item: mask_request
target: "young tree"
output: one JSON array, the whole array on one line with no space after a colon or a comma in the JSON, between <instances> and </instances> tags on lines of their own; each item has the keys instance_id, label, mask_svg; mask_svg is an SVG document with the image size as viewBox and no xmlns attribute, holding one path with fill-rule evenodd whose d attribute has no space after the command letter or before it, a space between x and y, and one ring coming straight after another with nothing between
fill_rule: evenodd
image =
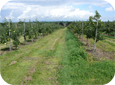
<instances>
[{"instance_id":1,"label":"young tree","mask_svg":"<svg viewBox=\"0 0 115 85\"><path fill-rule=\"evenodd\" d=\"M86 22L84 28L85 26L85 31L84 29L86 37L87 39L86 44L88 47L88 40L89 38L93 38L94 25L94 23L92 19L94 17L90 16L89 19L90 20Z\"/></svg>"},{"instance_id":2,"label":"young tree","mask_svg":"<svg viewBox=\"0 0 115 85\"><path fill-rule=\"evenodd\" d=\"M96 9L96 12L94 13L96 13L93 19L96 20L97 24L96 28L95 39L94 50L93 50L95 53L96 49L96 42L97 38L98 26L98 20L99 20L101 16Z\"/></svg>"},{"instance_id":3,"label":"young tree","mask_svg":"<svg viewBox=\"0 0 115 85\"><path fill-rule=\"evenodd\" d=\"M84 32L83 27L83 20L82 23L82 43L83 41L83 30Z\"/></svg>"},{"instance_id":4,"label":"young tree","mask_svg":"<svg viewBox=\"0 0 115 85\"><path fill-rule=\"evenodd\" d=\"M112 27L111 31L113 32L113 36L115 37L115 20L112 22L112 26L111 29Z\"/></svg>"},{"instance_id":5,"label":"young tree","mask_svg":"<svg viewBox=\"0 0 115 85\"><path fill-rule=\"evenodd\" d=\"M39 36L39 30L38 25L39 23L37 18L35 19L36 21L36 25L35 30L36 28L35 36L38 40Z\"/></svg>"},{"instance_id":6,"label":"young tree","mask_svg":"<svg viewBox=\"0 0 115 85\"><path fill-rule=\"evenodd\" d=\"M6 18L5 18L3 22L5 23L1 23L0 30L0 43L7 44L7 43L9 40L9 24L11 23L8 22ZM9 49L10 51L10 48Z\"/></svg>"},{"instance_id":7,"label":"young tree","mask_svg":"<svg viewBox=\"0 0 115 85\"><path fill-rule=\"evenodd\" d=\"M11 46L11 33L10 30L11 32L10 25L11 19L10 21L9 19L9 50L12 51Z\"/></svg>"},{"instance_id":8,"label":"young tree","mask_svg":"<svg viewBox=\"0 0 115 85\"><path fill-rule=\"evenodd\" d=\"M26 40L25 29L25 18L24 20L24 43L26 46Z\"/></svg>"},{"instance_id":9,"label":"young tree","mask_svg":"<svg viewBox=\"0 0 115 85\"><path fill-rule=\"evenodd\" d=\"M76 31L79 36L80 40L81 38L82 31L81 27L82 29L81 21L77 22L76 23Z\"/></svg>"},{"instance_id":10,"label":"young tree","mask_svg":"<svg viewBox=\"0 0 115 85\"><path fill-rule=\"evenodd\" d=\"M108 21L105 27L107 28L105 29L107 34L108 34L108 37L113 30L112 29L112 24L108 19Z\"/></svg>"}]
</instances>

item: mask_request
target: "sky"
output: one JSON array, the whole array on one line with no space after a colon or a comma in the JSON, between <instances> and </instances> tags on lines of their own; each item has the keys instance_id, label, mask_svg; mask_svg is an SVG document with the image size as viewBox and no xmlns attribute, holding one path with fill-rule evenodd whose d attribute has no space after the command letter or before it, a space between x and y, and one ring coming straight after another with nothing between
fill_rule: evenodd
<instances>
[{"instance_id":1,"label":"sky","mask_svg":"<svg viewBox=\"0 0 115 85\"><path fill-rule=\"evenodd\" d=\"M95 15L95 11L97 10L101 16L100 20L101 19L103 21L111 21L115 20L115 16L114 9L111 4L103 0L12 0L3 5L0 12L0 22L3 22L5 17L7 20L10 19L14 22L18 22L20 18L23 22L24 18L26 21L30 21L28 20L31 19L31 21L35 21L36 17L38 21L76 21L81 20L85 21L88 20L89 16L93 16Z\"/></svg>"}]
</instances>

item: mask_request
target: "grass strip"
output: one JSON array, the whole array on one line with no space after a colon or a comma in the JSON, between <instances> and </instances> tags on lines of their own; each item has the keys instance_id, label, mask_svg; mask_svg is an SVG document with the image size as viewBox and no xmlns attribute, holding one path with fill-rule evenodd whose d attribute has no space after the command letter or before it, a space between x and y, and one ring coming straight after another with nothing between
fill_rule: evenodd
<instances>
[{"instance_id":1,"label":"grass strip","mask_svg":"<svg viewBox=\"0 0 115 85\"><path fill-rule=\"evenodd\" d=\"M66 41L66 47L67 47L65 51L66 54L61 62L61 63L63 67L63 69L59 72L60 74L60 78L59 76L58 80L60 84L61 85L68 85L85 84L105 84L109 82L110 82L114 75L115 71L115 63L114 61L106 60L102 61L98 61L88 62L87 59L87 54L86 52L82 47L77 37L75 37L73 33L72 33L67 29L65 41Z\"/></svg>"}]
</instances>

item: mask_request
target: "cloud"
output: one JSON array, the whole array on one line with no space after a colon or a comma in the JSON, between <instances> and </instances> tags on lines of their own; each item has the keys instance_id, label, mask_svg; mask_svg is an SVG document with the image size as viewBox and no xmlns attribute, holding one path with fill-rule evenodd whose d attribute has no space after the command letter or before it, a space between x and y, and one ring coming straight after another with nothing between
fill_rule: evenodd
<instances>
[{"instance_id":1,"label":"cloud","mask_svg":"<svg viewBox=\"0 0 115 85\"><path fill-rule=\"evenodd\" d=\"M111 5L107 2L103 0L86 0L88 1L84 0L26 0L28 1L24 0L26 1L22 0L14 0L14 1L6 3L3 7L2 9L15 9L19 7L20 7L20 8L25 6L26 5L33 5L48 6L62 6L70 4L76 5L80 5L89 4L102 7L107 7ZM16 8L15 6L16 4Z\"/></svg>"},{"instance_id":2,"label":"cloud","mask_svg":"<svg viewBox=\"0 0 115 85\"><path fill-rule=\"evenodd\" d=\"M23 14L16 18L19 18L17 19L23 18L21 19L29 18L31 17L25 14L29 13L31 10L30 6L29 8L28 6L27 8L24 12L23 10Z\"/></svg>"},{"instance_id":3,"label":"cloud","mask_svg":"<svg viewBox=\"0 0 115 85\"><path fill-rule=\"evenodd\" d=\"M84 20L88 19L89 16L93 16L94 14L92 10L92 7L93 5L103 7L110 7L110 3L109 5L106 1L102 0L94 0L96 1L89 0L85 1L87 0L30 0L26 1L22 0L16 0L18 1L14 0L16 1L9 2L4 5L2 9L3 10L13 10L13 13L10 13L7 17L7 18L11 17L10 18L14 19L14 15L15 16L15 20L24 19L32 19L39 18L37 19L42 21L47 20L75 20ZM83 4L87 4L90 6L88 7L89 11L80 9L79 7L78 9L76 5L85 5Z\"/></svg>"},{"instance_id":4,"label":"cloud","mask_svg":"<svg viewBox=\"0 0 115 85\"><path fill-rule=\"evenodd\" d=\"M92 10L92 5L91 5L87 8L90 10Z\"/></svg>"},{"instance_id":5,"label":"cloud","mask_svg":"<svg viewBox=\"0 0 115 85\"><path fill-rule=\"evenodd\" d=\"M88 1L84 0L78 0L76 1L74 0L73 4L76 5L81 5L88 4L96 6L105 7L107 7L111 5L107 2L103 0L86 0Z\"/></svg>"},{"instance_id":6,"label":"cloud","mask_svg":"<svg viewBox=\"0 0 115 85\"><path fill-rule=\"evenodd\" d=\"M50 11L50 15L53 17L58 17L62 16L64 18L79 18L83 19L84 17L86 19L90 16L94 14L92 13L91 13L88 11L77 9L79 8L76 9L71 6L64 6L66 7L61 8L63 7L53 9Z\"/></svg>"},{"instance_id":7,"label":"cloud","mask_svg":"<svg viewBox=\"0 0 115 85\"><path fill-rule=\"evenodd\" d=\"M9 13L11 14L5 17L7 19L13 19L14 17L13 15L12 17L13 11L12 11Z\"/></svg>"},{"instance_id":8,"label":"cloud","mask_svg":"<svg viewBox=\"0 0 115 85\"><path fill-rule=\"evenodd\" d=\"M23 3L11 2L7 2L2 8L2 10L9 9L15 9L24 7L24 4Z\"/></svg>"},{"instance_id":9,"label":"cloud","mask_svg":"<svg viewBox=\"0 0 115 85\"><path fill-rule=\"evenodd\" d=\"M31 18L35 18L33 19L38 18L40 20L50 19L51 20L57 20L55 19L60 20L68 20L72 19L70 20L81 19L88 19L89 16L93 16L94 14L91 12L83 10L78 9L80 8L75 8L72 6L58 6L60 7L54 6L53 7L47 6L47 7L36 5L28 5L27 9L24 11L23 10L23 14L22 14L16 18L21 19L27 18L27 19Z\"/></svg>"},{"instance_id":10,"label":"cloud","mask_svg":"<svg viewBox=\"0 0 115 85\"><path fill-rule=\"evenodd\" d=\"M105 11L109 11L109 12L113 11L113 8L111 7L109 7L105 9Z\"/></svg>"}]
</instances>

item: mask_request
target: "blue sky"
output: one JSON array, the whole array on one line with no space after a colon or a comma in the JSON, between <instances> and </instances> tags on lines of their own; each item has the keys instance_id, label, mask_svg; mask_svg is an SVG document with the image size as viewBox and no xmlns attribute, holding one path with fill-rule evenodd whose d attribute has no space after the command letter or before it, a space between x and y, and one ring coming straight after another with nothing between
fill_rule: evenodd
<instances>
[{"instance_id":1,"label":"blue sky","mask_svg":"<svg viewBox=\"0 0 115 85\"><path fill-rule=\"evenodd\" d=\"M102 21L109 21L107 20L113 21L115 19L114 10L112 6L112 5L107 2L103 0L14 0L7 2L2 8L0 14L0 22L1 22L5 19L3 18L10 19L14 22L18 22L20 18L22 20L26 19L26 21L29 21L29 19L34 20L37 18L39 22L40 21L69 21L84 20L86 21L89 17L90 16L94 16L95 14L95 10L96 10L100 13L102 17L101 18Z\"/></svg>"}]
</instances>

